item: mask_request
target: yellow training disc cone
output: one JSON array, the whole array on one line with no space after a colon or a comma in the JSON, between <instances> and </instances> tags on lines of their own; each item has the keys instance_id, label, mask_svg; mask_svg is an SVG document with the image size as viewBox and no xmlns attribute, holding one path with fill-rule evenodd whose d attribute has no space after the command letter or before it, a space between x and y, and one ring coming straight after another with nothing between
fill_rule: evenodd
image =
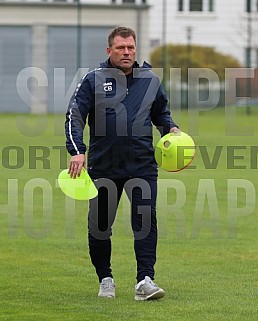
<instances>
[{"instance_id":1,"label":"yellow training disc cone","mask_svg":"<svg viewBox=\"0 0 258 321\"><path fill-rule=\"evenodd\" d=\"M192 161L195 155L195 144L192 138L187 134L181 131L180 132L167 134L160 139L156 147L155 152L155 158L158 165L163 169L167 171L172 172L179 171L186 168Z\"/></svg>"},{"instance_id":2,"label":"yellow training disc cone","mask_svg":"<svg viewBox=\"0 0 258 321\"><path fill-rule=\"evenodd\" d=\"M64 194L74 199L79 200L88 200L94 198L98 195L98 191L96 187L92 181L89 175L85 169L83 167L80 177L76 177L75 179L70 177L70 174L68 174L68 169L63 170L59 175L58 178L58 182L59 186Z\"/></svg>"}]
</instances>

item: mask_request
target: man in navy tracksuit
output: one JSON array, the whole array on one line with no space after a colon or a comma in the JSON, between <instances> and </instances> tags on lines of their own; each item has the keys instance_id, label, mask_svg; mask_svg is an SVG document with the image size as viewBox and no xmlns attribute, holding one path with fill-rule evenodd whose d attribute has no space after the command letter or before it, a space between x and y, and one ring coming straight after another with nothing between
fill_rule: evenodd
<instances>
[{"instance_id":1,"label":"man in navy tracksuit","mask_svg":"<svg viewBox=\"0 0 258 321\"><path fill-rule=\"evenodd\" d=\"M177 126L173 121L167 108L167 98L156 75L151 70L151 66L145 62L141 68L135 60L136 50L136 38L135 33L131 28L120 27L113 30L108 37L108 46L107 51L109 59L97 69L88 73L81 81L71 99L66 116L66 124L67 149L71 156L69 171L71 177L75 178L80 175L82 167L87 167L88 172L98 189L98 197L90 201L88 221L89 235L89 246L90 256L100 282L99 297L115 297L115 287L111 267L111 241L112 227L121 195L124 188L131 203L131 219L134 236L134 246L137 264L137 284L135 288L135 300L157 299L164 297L164 291L153 282L156 257L157 234L156 211L157 181L157 165L155 161L152 140L152 123L156 126L162 135L179 130ZM90 131L90 140L86 164L86 147L83 141L83 132L87 118Z\"/></svg>"}]
</instances>

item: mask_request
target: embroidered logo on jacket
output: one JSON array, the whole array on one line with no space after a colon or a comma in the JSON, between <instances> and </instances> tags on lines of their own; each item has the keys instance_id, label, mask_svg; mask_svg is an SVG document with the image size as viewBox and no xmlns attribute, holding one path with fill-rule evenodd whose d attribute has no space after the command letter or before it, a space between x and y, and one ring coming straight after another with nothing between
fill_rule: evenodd
<instances>
[{"instance_id":1,"label":"embroidered logo on jacket","mask_svg":"<svg viewBox=\"0 0 258 321\"><path fill-rule=\"evenodd\" d=\"M103 85L103 89L105 93L106 98L111 98L115 96L116 94L116 82L114 78L108 78L104 79L107 80L101 85Z\"/></svg>"},{"instance_id":2,"label":"embroidered logo on jacket","mask_svg":"<svg viewBox=\"0 0 258 321\"><path fill-rule=\"evenodd\" d=\"M103 87L104 91L109 92L113 90L112 84L113 86L112 82L105 82L104 84L103 82Z\"/></svg>"}]
</instances>

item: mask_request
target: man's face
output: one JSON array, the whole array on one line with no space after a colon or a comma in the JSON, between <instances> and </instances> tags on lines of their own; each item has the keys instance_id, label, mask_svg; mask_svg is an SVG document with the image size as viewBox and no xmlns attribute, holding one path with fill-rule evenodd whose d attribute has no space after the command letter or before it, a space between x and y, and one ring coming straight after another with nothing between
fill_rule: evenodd
<instances>
[{"instance_id":1,"label":"man's face","mask_svg":"<svg viewBox=\"0 0 258 321\"><path fill-rule=\"evenodd\" d=\"M113 45L109 48L107 48L107 52L109 56L112 65L120 69L126 74L130 74L132 71L132 67L135 61L136 49L136 47L134 39L132 36L125 38L124 38L120 36L115 36L114 38Z\"/></svg>"}]
</instances>

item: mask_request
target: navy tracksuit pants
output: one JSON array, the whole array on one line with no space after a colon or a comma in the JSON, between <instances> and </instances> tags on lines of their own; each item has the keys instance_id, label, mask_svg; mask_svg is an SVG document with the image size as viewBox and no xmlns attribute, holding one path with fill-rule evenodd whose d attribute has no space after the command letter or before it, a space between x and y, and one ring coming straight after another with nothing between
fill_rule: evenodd
<instances>
[{"instance_id":1,"label":"navy tracksuit pants","mask_svg":"<svg viewBox=\"0 0 258 321\"><path fill-rule=\"evenodd\" d=\"M157 232L156 211L157 183L157 177L152 178L129 178L107 179L103 178L95 180L94 182L98 189L98 196L90 201L88 221L89 235L89 249L91 260L96 270L100 282L104 277L112 277L111 262L111 244L112 226L114 222L118 205L124 189L131 203L131 223L134 236L134 247L137 264L137 282L142 281L146 275L154 280L154 265L156 261Z\"/></svg>"}]
</instances>

